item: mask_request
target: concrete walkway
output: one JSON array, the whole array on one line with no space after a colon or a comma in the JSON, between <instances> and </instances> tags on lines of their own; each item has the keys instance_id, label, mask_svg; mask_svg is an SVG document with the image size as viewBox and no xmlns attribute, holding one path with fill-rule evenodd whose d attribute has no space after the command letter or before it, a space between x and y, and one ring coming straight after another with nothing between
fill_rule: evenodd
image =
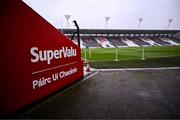
<instances>
[{"instance_id":1,"label":"concrete walkway","mask_svg":"<svg viewBox=\"0 0 180 120\"><path fill-rule=\"evenodd\" d=\"M69 88L64 91L60 92L24 113L16 117L19 118L67 118L71 119L74 118L85 119L90 118L88 119L98 118L102 119L129 118L129 119L134 118L140 119L141 118L147 118L151 119L156 118L160 119L169 118L169 119L176 118L180 118L180 69L151 69L147 70L134 70L106 71L101 71L97 72L89 78L76 84Z\"/></svg>"}]
</instances>

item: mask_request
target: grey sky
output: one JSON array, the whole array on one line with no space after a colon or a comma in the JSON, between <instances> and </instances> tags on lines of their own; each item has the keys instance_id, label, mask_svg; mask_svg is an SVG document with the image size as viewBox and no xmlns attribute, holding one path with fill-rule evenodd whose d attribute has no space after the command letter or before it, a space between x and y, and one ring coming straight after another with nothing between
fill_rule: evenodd
<instances>
[{"instance_id":1,"label":"grey sky","mask_svg":"<svg viewBox=\"0 0 180 120\"><path fill-rule=\"evenodd\" d=\"M138 29L138 18L143 17L144 19L141 25L141 29L167 29L168 21L169 17L173 19L169 29L180 29L180 0L24 0L27 4L57 28L68 28L67 23L64 14L68 14L72 16L69 18L70 28L74 28L72 20L76 19L81 29L82 28L97 28L101 29L106 28L105 19L104 17L107 16L111 17L108 23L108 28L117 29Z\"/></svg>"}]
</instances>

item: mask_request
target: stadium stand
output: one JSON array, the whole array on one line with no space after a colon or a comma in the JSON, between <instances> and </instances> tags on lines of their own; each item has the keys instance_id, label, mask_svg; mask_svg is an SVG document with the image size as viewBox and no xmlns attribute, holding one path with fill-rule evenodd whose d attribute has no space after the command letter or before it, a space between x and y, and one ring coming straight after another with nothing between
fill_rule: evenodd
<instances>
[{"instance_id":1,"label":"stadium stand","mask_svg":"<svg viewBox=\"0 0 180 120\"><path fill-rule=\"evenodd\" d=\"M176 38L180 40L180 32L178 32L172 35L174 36L172 37Z\"/></svg>"},{"instance_id":2,"label":"stadium stand","mask_svg":"<svg viewBox=\"0 0 180 120\"><path fill-rule=\"evenodd\" d=\"M159 39L160 39L171 44L172 45L180 45L180 44L175 42L168 38L164 37L160 37Z\"/></svg>"},{"instance_id":3,"label":"stadium stand","mask_svg":"<svg viewBox=\"0 0 180 120\"><path fill-rule=\"evenodd\" d=\"M125 30L99 29L81 29L80 31L81 43L81 48L105 48L124 47L128 47L155 46L173 46L180 45L180 39L178 36L180 34L179 30ZM74 29L62 29L60 31L66 34L70 38L72 35L74 31ZM77 37L75 37L73 41L76 45L77 43Z\"/></svg>"},{"instance_id":4,"label":"stadium stand","mask_svg":"<svg viewBox=\"0 0 180 120\"><path fill-rule=\"evenodd\" d=\"M147 42L145 42L138 37L132 37L134 38L130 38L134 43L140 46L147 47L145 46L149 46L152 45Z\"/></svg>"},{"instance_id":5,"label":"stadium stand","mask_svg":"<svg viewBox=\"0 0 180 120\"><path fill-rule=\"evenodd\" d=\"M86 46L82 40L80 38L80 44L81 48L86 48ZM74 44L78 45L78 41L76 36L72 41L74 42L72 43L76 43Z\"/></svg>"},{"instance_id":6,"label":"stadium stand","mask_svg":"<svg viewBox=\"0 0 180 120\"><path fill-rule=\"evenodd\" d=\"M102 48L115 48L115 46L113 46L107 38L103 37L95 37L95 40L100 44Z\"/></svg>"},{"instance_id":7,"label":"stadium stand","mask_svg":"<svg viewBox=\"0 0 180 120\"><path fill-rule=\"evenodd\" d=\"M138 47L143 46L141 47L154 46L175 46L173 45L177 46L180 45L180 40L175 39L177 38L161 37L106 37L98 37L86 36L82 36L80 40L81 48L104 48L127 47ZM77 38L75 37L72 41L77 45L78 45Z\"/></svg>"},{"instance_id":8,"label":"stadium stand","mask_svg":"<svg viewBox=\"0 0 180 120\"><path fill-rule=\"evenodd\" d=\"M151 39L157 43L161 45L159 46L167 46L171 45L171 44L162 40L157 37L152 37Z\"/></svg>"},{"instance_id":9,"label":"stadium stand","mask_svg":"<svg viewBox=\"0 0 180 120\"><path fill-rule=\"evenodd\" d=\"M134 42L129 39L125 37L124 39L123 37L123 41L130 47L138 47L140 46L134 43Z\"/></svg>"},{"instance_id":10,"label":"stadium stand","mask_svg":"<svg viewBox=\"0 0 180 120\"><path fill-rule=\"evenodd\" d=\"M149 43L151 46L162 46L158 43L157 43L151 39L147 37L141 37L140 39L144 41L145 42Z\"/></svg>"},{"instance_id":11,"label":"stadium stand","mask_svg":"<svg viewBox=\"0 0 180 120\"><path fill-rule=\"evenodd\" d=\"M95 38L88 36L90 37L81 37L81 39L88 48L101 48L101 46L97 43L98 42L93 39Z\"/></svg>"},{"instance_id":12,"label":"stadium stand","mask_svg":"<svg viewBox=\"0 0 180 120\"><path fill-rule=\"evenodd\" d=\"M120 47L127 47L127 44L123 42L121 38L117 37L108 37L108 39L111 43L113 46L114 44L114 46L119 48Z\"/></svg>"},{"instance_id":13,"label":"stadium stand","mask_svg":"<svg viewBox=\"0 0 180 120\"><path fill-rule=\"evenodd\" d=\"M177 39L179 38L169 37L169 39L179 44L180 44L180 40Z\"/></svg>"}]
</instances>

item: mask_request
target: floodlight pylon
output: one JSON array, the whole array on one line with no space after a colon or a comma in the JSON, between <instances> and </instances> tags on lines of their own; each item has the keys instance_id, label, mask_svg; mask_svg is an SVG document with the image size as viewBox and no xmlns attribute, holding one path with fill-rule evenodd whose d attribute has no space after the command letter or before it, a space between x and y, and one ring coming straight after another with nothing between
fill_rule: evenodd
<instances>
[{"instance_id":1,"label":"floodlight pylon","mask_svg":"<svg viewBox=\"0 0 180 120\"><path fill-rule=\"evenodd\" d=\"M68 28L70 28L69 21L69 19L71 15L64 15L66 19Z\"/></svg>"},{"instance_id":2,"label":"floodlight pylon","mask_svg":"<svg viewBox=\"0 0 180 120\"><path fill-rule=\"evenodd\" d=\"M172 24L173 19L171 18L172 19L168 19L168 24L167 28L169 29L171 22Z\"/></svg>"},{"instance_id":3,"label":"floodlight pylon","mask_svg":"<svg viewBox=\"0 0 180 120\"><path fill-rule=\"evenodd\" d=\"M108 28L108 21L109 21L111 17L105 17L106 23L106 28Z\"/></svg>"},{"instance_id":4,"label":"floodlight pylon","mask_svg":"<svg viewBox=\"0 0 180 120\"><path fill-rule=\"evenodd\" d=\"M142 27L141 26L141 24L144 19L145 18L138 18L139 21L138 28Z\"/></svg>"}]
</instances>

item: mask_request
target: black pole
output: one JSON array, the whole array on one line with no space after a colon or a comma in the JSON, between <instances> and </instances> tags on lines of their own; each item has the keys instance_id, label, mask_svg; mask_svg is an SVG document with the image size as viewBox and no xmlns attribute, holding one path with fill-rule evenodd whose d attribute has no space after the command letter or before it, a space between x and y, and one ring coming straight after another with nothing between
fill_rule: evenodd
<instances>
[{"instance_id":1,"label":"black pole","mask_svg":"<svg viewBox=\"0 0 180 120\"><path fill-rule=\"evenodd\" d=\"M78 45L80 48L80 40L79 29L77 30L78 40Z\"/></svg>"},{"instance_id":2,"label":"black pole","mask_svg":"<svg viewBox=\"0 0 180 120\"><path fill-rule=\"evenodd\" d=\"M71 38L72 41L76 32L74 32Z\"/></svg>"},{"instance_id":3,"label":"black pole","mask_svg":"<svg viewBox=\"0 0 180 120\"><path fill-rule=\"evenodd\" d=\"M78 37L77 35L78 39L78 45L80 48L80 38L79 31L79 27L75 19L74 21L73 21L77 29L77 33Z\"/></svg>"}]
</instances>

